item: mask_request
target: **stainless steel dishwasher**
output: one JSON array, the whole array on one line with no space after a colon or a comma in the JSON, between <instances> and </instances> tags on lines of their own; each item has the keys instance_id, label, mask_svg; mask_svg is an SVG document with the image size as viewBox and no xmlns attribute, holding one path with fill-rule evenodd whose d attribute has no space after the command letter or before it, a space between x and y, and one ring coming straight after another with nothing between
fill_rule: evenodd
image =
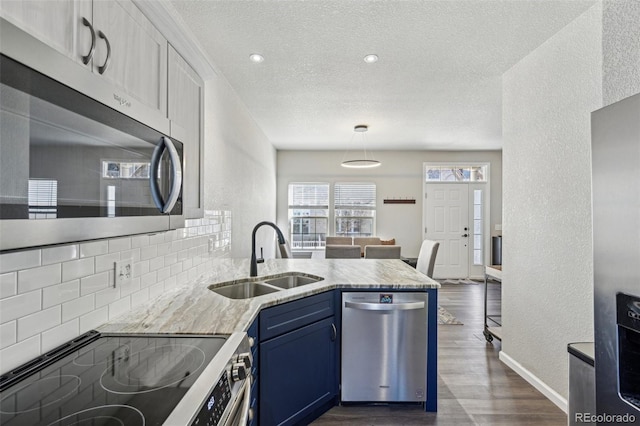
<instances>
[{"instance_id":1,"label":"stainless steel dishwasher","mask_svg":"<svg viewBox=\"0 0 640 426\"><path fill-rule=\"evenodd\" d=\"M350 292L342 294L342 342L341 401L346 402L422 402L426 401L427 341L427 319L428 295L424 293Z\"/></svg>"}]
</instances>

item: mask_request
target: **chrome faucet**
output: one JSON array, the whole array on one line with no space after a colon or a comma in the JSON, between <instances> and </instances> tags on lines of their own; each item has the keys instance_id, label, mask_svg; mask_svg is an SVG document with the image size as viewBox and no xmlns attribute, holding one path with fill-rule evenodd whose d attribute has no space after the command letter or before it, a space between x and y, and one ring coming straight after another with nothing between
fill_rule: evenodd
<instances>
[{"instance_id":1,"label":"chrome faucet","mask_svg":"<svg viewBox=\"0 0 640 426\"><path fill-rule=\"evenodd\" d=\"M256 236L256 232L260 227L264 225L268 225L272 227L276 232L279 245L285 245L285 240L284 236L278 227L274 223L266 221L264 221L257 224L254 228L252 234L252 250L250 268L250 277L254 277L257 276L257 263L262 263L265 261L262 257L258 260L256 257L256 249L255 244Z\"/></svg>"}]
</instances>

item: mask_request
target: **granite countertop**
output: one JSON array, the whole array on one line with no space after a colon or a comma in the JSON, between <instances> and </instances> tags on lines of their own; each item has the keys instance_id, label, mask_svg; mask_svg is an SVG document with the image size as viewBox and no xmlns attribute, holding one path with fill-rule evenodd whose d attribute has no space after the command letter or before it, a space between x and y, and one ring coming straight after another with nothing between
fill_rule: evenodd
<instances>
[{"instance_id":1,"label":"granite countertop","mask_svg":"<svg viewBox=\"0 0 640 426\"><path fill-rule=\"evenodd\" d=\"M113 333L229 334L247 330L260 311L264 308L337 288L359 288L438 289L440 284L400 260L346 259L269 259L258 265L258 281L261 277L296 272L324 277L323 281L248 299L230 299L213 292L209 287L244 279L249 276L249 259L220 259L215 261L211 271L199 277L194 283L176 287L98 328L100 332Z\"/></svg>"}]
</instances>

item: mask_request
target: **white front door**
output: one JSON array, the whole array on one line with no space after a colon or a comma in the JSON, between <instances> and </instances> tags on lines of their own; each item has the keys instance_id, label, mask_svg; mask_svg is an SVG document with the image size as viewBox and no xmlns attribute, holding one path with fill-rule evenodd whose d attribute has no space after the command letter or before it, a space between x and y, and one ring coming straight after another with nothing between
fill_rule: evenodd
<instances>
[{"instance_id":1,"label":"white front door","mask_svg":"<svg viewBox=\"0 0 640 426\"><path fill-rule=\"evenodd\" d=\"M468 192L469 188L468 184L427 183L426 187L425 214L425 238L439 242L440 246L438 250L434 271L434 278L467 278L469 274L469 248L470 239L468 206L469 202Z\"/></svg>"}]
</instances>

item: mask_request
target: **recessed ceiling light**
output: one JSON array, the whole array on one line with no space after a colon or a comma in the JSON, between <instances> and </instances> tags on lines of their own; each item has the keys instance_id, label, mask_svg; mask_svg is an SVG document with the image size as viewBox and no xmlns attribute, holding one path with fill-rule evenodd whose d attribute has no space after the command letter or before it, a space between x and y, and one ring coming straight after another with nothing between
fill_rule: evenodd
<instances>
[{"instance_id":1,"label":"recessed ceiling light","mask_svg":"<svg viewBox=\"0 0 640 426\"><path fill-rule=\"evenodd\" d=\"M254 53L249 56L249 58L250 60L255 63L260 63L264 61L264 57L260 54L256 53Z\"/></svg>"},{"instance_id":2,"label":"recessed ceiling light","mask_svg":"<svg viewBox=\"0 0 640 426\"><path fill-rule=\"evenodd\" d=\"M367 63L373 63L377 62L379 58L378 57L376 54L369 54L364 57L364 61Z\"/></svg>"}]
</instances>

